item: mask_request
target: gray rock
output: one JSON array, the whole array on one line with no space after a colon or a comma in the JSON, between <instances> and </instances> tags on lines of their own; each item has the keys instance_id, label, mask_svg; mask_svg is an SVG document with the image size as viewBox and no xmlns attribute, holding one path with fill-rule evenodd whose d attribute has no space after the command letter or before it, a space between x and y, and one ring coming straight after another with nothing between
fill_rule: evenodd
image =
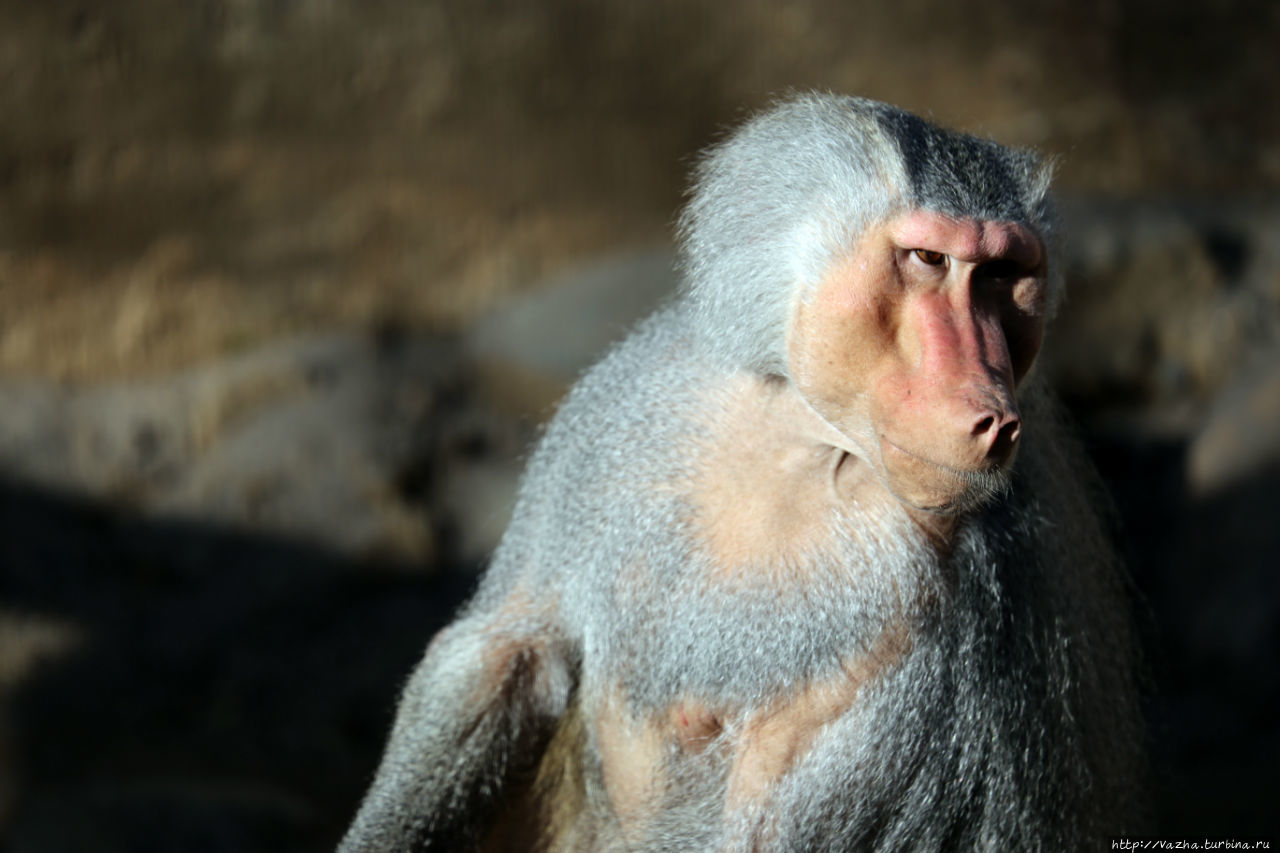
<instances>
[{"instance_id":1,"label":"gray rock","mask_svg":"<svg viewBox=\"0 0 1280 853\"><path fill-rule=\"evenodd\" d=\"M1207 497L1268 470L1280 470L1280 347L1264 352L1249 366L1241 372L1215 403L1204 425L1193 438L1188 453L1188 484L1194 497Z\"/></svg>"},{"instance_id":2,"label":"gray rock","mask_svg":"<svg viewBox=\"0 0 1280 853\"><path fill-rule=\"evenodd\" d=\"M612 344L622 339L632 324L674 291L677 278L672 250L665 247L607 256L555 276L478 322L466 335L467 354L476 359L503 361L562 383L570 383Z\"/></svg>"},{"instance_id":3,"label":"gray rock","mask_svg":"<svg viewBox=\"0 0 1280 853\"><path fill-rule=\"evenodd\" d=\"M397 491L398 476L424 451L421 433L436 412L437 395L458 369L453 347L439 340L400 340L392 346L371 336L338 334L297 339L159 379L82 388L13 381L0 381L0 469L11 478L122 503L146 514L190 517L253 528L330 545L345 553L388 552L405 557L427 557L433 549L429 518Z\"/></svg>"}]
</instances>

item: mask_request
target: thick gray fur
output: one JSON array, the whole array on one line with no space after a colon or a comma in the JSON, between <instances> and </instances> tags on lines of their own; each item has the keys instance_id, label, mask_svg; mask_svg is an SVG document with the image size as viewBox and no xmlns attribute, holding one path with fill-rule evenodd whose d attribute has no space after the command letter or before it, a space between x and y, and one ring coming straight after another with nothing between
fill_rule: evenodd
<instances>
[{"instance_id":1,"label":"thick gray fur","mask_svg":"<svg viewBox=\"0 0 1280 853\"><path fill-rule=\"evenodd\" d=\"M963 521L950 555L940 557L905 519L865 518L851 506L828 548L792 556L804 586L718 582L693 541L687 487L701 457L706 416L733 374L746 370L787 382L781 346L789 305L870 225L911 207L1019 221L1048 234L1047 171L1030 155L943 130L885 104L822 94L788 100L750 122L705 157L682 226L687 291L645 322L577 384L557 413L527 467L514 517L473 602L434 642L408 684L381 768L341 850L457 849L482 831L509 780L534 766L563 713L573 705L585 721L581 807L560 842L573 850L1099 850L1098 839L1132 830L1141 740L1123 576L1107 540L1087 464L1059 426L1052 402L1033 374L1020 391L1025 435L1009 491ZM905 616L913 637L910 650L863 689L851 710L827 726L762 807L726 812L724 773L736 722L728 719L722 740L696 755L668 754L665 788L642 838L624 843L602 785L593 720L607 691L622 692L635 716L664 711L678 696L746 710L837 670Z\"/></svg>"}]
</instances>

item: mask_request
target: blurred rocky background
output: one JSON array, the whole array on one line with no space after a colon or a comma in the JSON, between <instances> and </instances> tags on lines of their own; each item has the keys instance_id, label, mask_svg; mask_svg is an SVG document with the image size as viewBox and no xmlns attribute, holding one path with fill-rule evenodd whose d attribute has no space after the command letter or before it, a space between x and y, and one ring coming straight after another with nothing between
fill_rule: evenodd
<instances>
[{"instance_id":1,"label":"blurred rocky background","mask_svg":"<svg viewBox=\"0 0 1280 853\"><path fill-rule=\"evenodd\" d=\"M521 458L568 381L671 287L670 225L693 154L748 111L787 89L826 88L891 100L953 125L1058 157L1070 295L1044 359L1114 494L1149 653L1155 829L1168 833L1276 836L1280 724L1280 6L1266 0L1199 3L1093 0L795 0L541 0L115 0L99 2L0 0L0 848L9 851L320 851L336 842L375 766L400 684L431 634L465 596L504 523Z\"/></svg>"}]
</instances>

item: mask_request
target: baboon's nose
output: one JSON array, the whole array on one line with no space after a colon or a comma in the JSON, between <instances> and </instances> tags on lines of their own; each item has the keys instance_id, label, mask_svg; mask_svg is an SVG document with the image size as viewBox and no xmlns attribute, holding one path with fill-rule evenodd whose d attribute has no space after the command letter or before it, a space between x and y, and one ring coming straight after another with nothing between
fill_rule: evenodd
<instances>
[{"instance_id":1,"label":"baboon's nose","mask_svg":"<svg viewBox=\"0 0 1280 853\"><path fill-rule=\"evenodd\" d=\"M971 438L980 444L985 460L1001 463L1010 457L1020 437L1021 429L1021 419L1017 412L993 412L984 413L975 422L970 432Z\"/></svg>"}]
</instances>

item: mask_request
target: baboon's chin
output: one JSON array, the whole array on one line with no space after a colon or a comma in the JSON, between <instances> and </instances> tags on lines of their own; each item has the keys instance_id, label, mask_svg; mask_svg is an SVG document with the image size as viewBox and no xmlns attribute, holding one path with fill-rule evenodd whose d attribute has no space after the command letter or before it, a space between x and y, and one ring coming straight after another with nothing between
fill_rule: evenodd
<instances>
[{"instance_id":1,"label":"baboon's chin","mask_svg":"<svg viewBox=\"0 0 1280 853\"><path fill-rule=\"evenodd\" d=\"M1008 490L1010 483L1010 475L1007 467L995 467L974 471L956 470L926 463L928 467L913 464L910 471L888 471L890 489L903 504L912 509L943 515L959 515L977 510Z\"/></svg>"}]
</instances>

